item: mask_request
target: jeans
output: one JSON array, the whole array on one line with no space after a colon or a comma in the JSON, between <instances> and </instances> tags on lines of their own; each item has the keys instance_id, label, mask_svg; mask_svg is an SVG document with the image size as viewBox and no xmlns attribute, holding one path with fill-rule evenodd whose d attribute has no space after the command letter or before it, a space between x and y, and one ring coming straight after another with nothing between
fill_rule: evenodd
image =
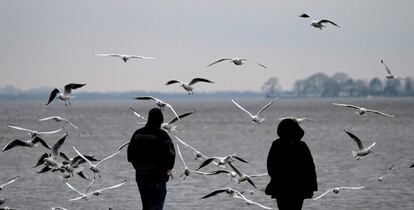
<instances>
[{"instance_id":1,"label":"jeans","mask_svg":"<svg viewBox=\"0 0 414 210\"><path fill-rule=\"evenodd\" d=\"M164 181L152 181L142 180L136 179L137 183L141 198L141 199L143 210L162 210L164 205L165 198L167 193L166 186L166 182Z\"/></svg>"}]
</instances>

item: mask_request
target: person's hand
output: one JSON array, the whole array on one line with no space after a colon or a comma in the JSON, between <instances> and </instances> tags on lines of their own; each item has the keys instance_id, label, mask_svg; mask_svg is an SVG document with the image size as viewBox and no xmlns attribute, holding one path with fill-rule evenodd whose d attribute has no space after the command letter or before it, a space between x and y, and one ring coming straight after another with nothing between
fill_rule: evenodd
<instances>
[{"instance_id":1,"label":"person's hand","mask_svg":"<svg viewBox=\"0 0 414 210\"><path fill-rule=\"evenodd\" d=\"M174 175L173 177L174 173L174 169L169 170L167 172L167 176L172 177L170 178L174 179Z\"/></svg>"}]
</instances>

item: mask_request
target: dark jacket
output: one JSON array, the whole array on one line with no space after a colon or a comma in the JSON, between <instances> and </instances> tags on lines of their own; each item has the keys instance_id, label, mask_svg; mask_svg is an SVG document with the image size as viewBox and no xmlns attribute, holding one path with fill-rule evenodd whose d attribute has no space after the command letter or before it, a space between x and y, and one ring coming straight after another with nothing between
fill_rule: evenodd
<instances>
[{"instance_id":1,"label":"dark jacket","mask_svg":"<svg viewBox=\"0 0 414 210\"><path fill-rule=\"evenodd\" d=\"M175 157L175 151L173 143L168 134L163 130L160 127L163 121L163 116L161 110L155 107L154 109L150 110L147 123L143 128L137 130L133 135L129 144L127 153L128 161L132 163L136 171L136 178L143 180L168 181L167 171L172 169L174 167Z\"/></svg>"},{"instance_id":2,"label":"dark jacket","mask_svg":"<svg viewBox=\"0 0 414 210\"><path fill-rule=\"evenodd\" d=\"M285 196L303 198L308 198L313 191L317 191L318 187L317 186L315 167L311 153L306 143L301 140L305 132L302 130L297 122L291 119L285 119L279 124L277 132L280 138L274 141L273 142L268 155L267 162L267 169L270 176L271 180L266 189L266 194L270 195L274 198Z\"/></svg>"}]
</instances>

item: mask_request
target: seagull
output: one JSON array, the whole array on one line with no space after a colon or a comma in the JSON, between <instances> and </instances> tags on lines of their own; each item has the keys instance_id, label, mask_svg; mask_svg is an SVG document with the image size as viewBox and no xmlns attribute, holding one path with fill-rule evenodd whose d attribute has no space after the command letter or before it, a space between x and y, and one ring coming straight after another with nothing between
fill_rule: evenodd
<instances>
[{"instance_id":1,"label":"seagull","mask_svg":"<svg viewBox=\"0 0 414 210\"><path fill-rule=\"evenodd\" d=\"M278 97L271 101L262 108L259 111L256 115L252 115L251 113L241 106L236 102L232 99L232 102L243 111L245 112L251 117L252 123L258 123L258 124L262 123L265 119L266 118L260 118L259 115L266 109L271 105L275 102L274 101L278 99Z\"/></svg>"},{"instance_id":2,"label":"seagull","mask_svg":"<svg viewBox=\"0 0 414 210\"><path fill-rule=\"evenodd\" d=\"M356 151L352 151L353 156L359 159L363 156L367 155L373 151L371 150L375 145L376 144L375 142L370 145L371 146L365 147L362 143L362 142L358 137L344 129L345 132L355 141L358 146L358 150Z\"/></svg>"},{"instance_id":3,"label":"seagull","mask_svg":"<svg viewBox=\"0 0 414 210\"><path fill-rule=\"evenodd\" d=\"M40 121L53 120L57 122L61 122L62 121L67 123L76 129L78 129L78 127L73 124L73 123L66 119L62 117L58 116L52 116L48 117L40 119L38 120Z\"/></svg>"},{"instance_id":4,"label":"seagull","mask_svg":"<svg viewBox=\"0 0 414 210\"><path fill-rule=\"evenodd\" d=\"M176 117L172 118L169 122L163 123L161 124L161 128L167 131L168 132L176 132L176 125L174 125L178 120L194 113L194 111L190 111L192 112L185 113ZM146 118L142 116L138 113L132 108L130 108L130 111L136 116L141 119L145 120L145 122L139 123L137 124L144 124L147 120Z\"/></svg>"},{"instance_id":5,"label":"seagull","mask_svg":"<svg viewBox=\"0 0 414 210\"><path fill-rule=\"evenodd\" d=\"M175 115L175 116L179 118L179 117L175 111L170 104L167 103L161 100L151 96L141 96L143 97L138 97L133 99L140 100L154 100L157 106L162 110L166 107L170 108Z\"/></svg>"},{"instance_id":6,"label":"seagull","mask_svg":"<svg viewBox=\"0 0 414 210\"><path fill-rule=\"evenodd\" d=\"M223 157L211 157L207 159L198 167L197 171L202 168L209 164L215 160L219 161L218 164L219 165L224 165L228 163L233 161L233 158L245 163L249 163L248 162L241 158L236 156L236 153L234 153L234 154Z\"/></svg>"},{"instance_id":7,"label":"seagull","mask_svg":"<svg viewBox=\"0 0 414 210\"><path fill-rule=\"evenodd\" d=\"M281 121L285 119L291 119L295 121L299 124L303 122L304 121L314 121L314 120L310 118L306 118L292 117L282 117L284 118L279 118L280 122Z\"/></svg>"},{"instance_id":8,"label":"seagull","mask_svg":"<svg viewBox=\"0 0 414 210\"><path fill-rule=\"evenodd\" d=\"M60 157L60 153L59 151L65 140L68 135L67 131L53 146L50 154L46 153L43 154L34 167L41 165L41 163L45 164L46 166L37 173L41 173L54 169L58 169L62 167L63 165L63 163L59 161L58 162L58 157Z\"/></svg>"},{"instance_id":9,"label":"seagull","mask_svg":"<svg viewBox=\"0 0 414 210\"><path fill-rule=\"evenodd\" d=\"M73 158L69 158L65 153L61 152L60 153L60 157L61 157L66 160L62 162L63 164L62 168L65 170L63 171L69 173L63 176L65 180L70 178L77 174L81 177L85 179L88 179L82 172L84 168L80 166L81 164L86 163L86 160L84 159L80 156L79 155ZM84 157L90 161L99 161L93 156L87 155L83 155Z\"/></svg>"},{"instance_id":10,"label":"seagull","mask_svg":"<svg viewBox=\"0 0 414 210\"><path fill-rule=\"evenodd\" d=\"M311 22L311 26L312 26L316 28L320 28L318 29L322 30L322 28L327 27L323 24L325 23L329 23L337 27L341 27L340 26L333 22L329 20L323 19L321 20L314 20ZM308 14L304 13L298 17L306 18L310 18L310 16Z\"/></svg>"},{"instance_id":11,"label":"seagull","mask_svg":"<svg viewBox=\"0 0 414 210\"><path fill-rule=\"evenodd\" d=\"M64 90L63 94L59 89L56 88L51 91L48 101L45 105L49 105L56 97L57 95L57 98L64 101L65 102L65 106L67 106L67 102L71 105L70 99L75 97L70 95L73 89L77 89L82 87L86 85L86 83L76 84L78 83L71 83L64 86Z\"/></svg>"},{"instance_id":12,"label":"seagull","mask_svg":"<svg viewBox=\"0 0 414 210\"><path fill-rule=\"evenodd\" d=\"M139 124L146 124L144 123L148 120L146 118L141 115L131 107L129 109L136 117L145 121L145 122Z\"/></svg>"},{"instance_id":13,"label":"seagull","mask_svg":"<svg viewBox=\"0 0 414 210\"><path fill-rule=\"evenodd\" d=\"M246 63L243 63L249 60L244 58L240 58L234 57L236 58L226 58L220 59L206 66L209 67L220 62L225 61L229 61L236 65L242 65ZM268 68L264 65L259 63L256 63L263 68L267 69Z\"/></svg>"},{"instance_id":14,"label":"seagull","mask_svg":"<svg viewBox=\"0 0 414 210\"><path fill-rule=\"evenodd\" d=\"M345 189L350 189L354 190L363 189L364 187L365 186L361 186L357 187L338 187L330 189L318 196L319 197L313 198L313 200L317 200L324 196L330 192L339 193L340 190Z\"/></svg>"},{"instance_id":15,"label":"seagull","mask_svg":"<svg viewBox=\"0 0 414 210\"><path fill-rule=\"evenodd\" d=\"M239 185L242 182L246 181L250 183L254 188L257 188L253 182L250 178L262 176L268 175L268 173L259 174L253 175L248 175L241 172L230 162L229 161L229 165L234 171L238 176L239 177L237 181Z\"/></svg>"},{"instance_id":16,"label":"seagull","mask_svg":"<svg viewBox=\"0 0 414 210\"><path fill-rule=\"evenodd\" d=\"M112 57L117 57L121 58L124 62L126 62L130 59L132 58L147 59L157 59L154 57L150 57L135 55L119 54L102 54L94 53L95 56L99 56Z\"/></svg>"},{"instance_id":17,"label":"seagull","mask_svg":"<svg viewBox=\"0 0 414 210\"><path fill-rule=\"evenodd\" d=\"M394 115L387 114L379 111L374 110L361 107L349 104L343 104L337 103L333 103L333 105L345 107L356 109L357 109L357 114L362 115L367 114L369 112L385 116L390 117L394 117Z\"/></svg>"},{"instance_id":18,"label":"seagull","mask_svg":"<svg viewBox=\"0 0 414 210\"><path fill-rule=\"evenodd\" d=\"M28 129L21 127L18 126L13 124L8 124L7 126L14 129L19 130L26 131L32 139L33 138L34 138L38 136L39 135L43 135L54 134L61 131L62 130L64 129L62 128L57 130L45 132L41 132L33 130Z\"/></svg>"},{"instance_id":19,"label":"seagull","mask_svg":"<svg viewBox=\"0 0 414 210\"><path fill-rule=\"evenodd\" d=\"M12 208L5 206L7 207L0 207L0 210L17 210L13 208Z\"/></svg>"},{"instance_id":20,"label":"seagull","mask_svg":"<svg viewBox=\"0 0 414 210\"><path fill-rule=\"evenodd\" d=\"M387 72L387 74L386 78L389 79L396 79L405 80L405 78L399 77L396 76L392 74L390 69L389 68L384 62L381 58L381 63L382 63L384 67Z\"/></svg>"},{"instance_id":21,"label":"seagull","mask_svg":"<svg viewBox=\"0 0 414 210\"><path fill-rule=\"evenodd\" d=\"M111 158L120 153L123 148L129 144L129 141L119 147L114 153L99 161L95 164L92 164L92 162L80 153L78 149L74 146L73 147L76 153L80 156L87 162L88 162L90 170L94 173L94 179L96 172L101 178L100 172L101 171L97 168L99 164L106 160L110 159Z\"/></svg>"},{"instance_id":22,"label":"seagull","mask_svg":"<svg viewBox=\"0 0 414 210\"><path fill-rule=\"evenodd\" d=\"M79 193L80 196L72 199L69 199L69 201L74 201L82 199L86 199L84 200L88 199L86 198L92 195L98 196L102 194L102 192L108 190L112 189L117 188L123 185L128 181L126 180L125 180L120 183L116 185L108 187L93 191L94 192L86 193L88 192L82 193L80 192L71 186L66 182L67 185L73 190ZM88 190L90 186L88 186L87 190Z\"/></svg>"},{"instance_id":23,"label":"seagull","mask_svg":"<svg viewBox=\"0 0 414 210\"><path fill-rule=\"evenodd\" d=\"M244 200L248 205L252 205L253 204L265 209L273 209L255 202L248 199L240 192L231 188L227 187L226 188L220 189L214 191L209 193L201 198L201 199L205 199L216 195L221 193L225 193L232 197Z\"/></svg>"},{"instance_id":24,"label":"seagull","mask_svg":"<svg viewBox=\"0 0 414 210\"><path fill-rule=\"evenodd\" d=\"M20 178L20 176L16 176L16 177L10 179L6 181L7 182L1 185L0 186L0 191L2 191L4 187L14 182L18 179Z\"/></svg>"},{"instance_id":25,"label":"seagull","mask_svg":"<svg viewBox=\"0 0 414 210\"><path fill-rule=\"evenodd\" d=\"M232 197L236 198L241 199L245 201L247 205L256 205L264 209L273 209L270 207L268 207L261 204L248 199L244 196L235 195Z\"/></svg>"},{"instance_id":26,"label":"seagull","mask_svg":"<svg viewBox=\"0 0 414 210\"><path fill-rule=\"evenodd\" d=\"M181 87L182 87L187 91L189 95L193 95L193 89L192 85L193 85L198 82L215 83L211 81L203 78L194 78L188 83L183 82L179 80L172 80L168 81L165 85L176 84L174 83L179 83Z\"/></svg>"},{"instance_id":27,"label":"seagull","mask_svg":"<svg viewBox=\"0 0 414 210\"><path fill-rule=\"evenodd\" d=\"M1 205L6 202L6 198L1 198L0 201L0 205Z\"/></svg>"},{"instance_id":28,"label":"seagull","mask_svg":"<svg viewBox=\"0 0 414 210\"><path fill-rule=\"evenodd\" d=\"M66 185L71 189L76 192L80 195L82 199L87 200L88 195L87 197L86 195L88 192L91 186L94 184L95 180L96 179L92 179L92 180L88 185L83 194L82 192L81 192L75 188L66 181L65 182Z\"/></svg>"},{"instance_id":29,"label":"seagull","mask_svg":"<svg viewBox=\"0 0 414 210\"><path fill-rule=\"evenodd\" d=\"M18 139L16 139L8 143L2 150L3 152L7 150L11 149L17 146L28 147L37 147L37 146L39 143L48 149L50 149L50 147L44 140L37 136L32 139L26 141L22 141Z\"/></svg>"}]
</instances>

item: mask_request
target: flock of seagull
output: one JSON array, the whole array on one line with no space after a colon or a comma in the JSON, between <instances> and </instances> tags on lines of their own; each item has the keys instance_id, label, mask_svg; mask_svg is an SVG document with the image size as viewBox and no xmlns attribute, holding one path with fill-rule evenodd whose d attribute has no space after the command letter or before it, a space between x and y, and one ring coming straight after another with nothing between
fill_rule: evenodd
<instances>
[{"instance_id":1,"label":"flock of seagull","mask_svg":"<svg viewBox=\"0 0 414 210\"><path fill-rule=\"evenodd\" d=\"M127 142L116 148L113 153L99 160L93 155L81 152L76 145L72 147L77 156L69 157L60 149L69 135L67 131L51 146L44 140L43 136L58 133L65 130L64 128L50 131L38 131L29 129L13 124L7 124L9 128L28 133L30 139L26 140L15 139L6 144L1 151L6 152L18 147L35 148L40 144L48 151L42 154L33 168L44 166L36 172L40 174L48 172L57 174L63 177L65 185L76 193L77 197L69 199L69 201L87 200L91 197L100 195L105 191L109 191L120 187L128 181L122 180L114 185L91 191L97 179L102 179L100 164L119 154L130 142ZM184 169L180 175L184 180L192 174L207 176L217 176L224 174L237 183L248 182L253 188L258 189L252 179L258 177L268 176L267 173L249 175L244 173L235 166L235 161L247 164L248 161L240 157L236 153L223 156L207 156L184 141L176 135L178 123L184 118L194 113L193 111L179 115L170 104L152 96L141 96L133 99L137 100L146 100L153 101L157 107L163 110L167 108L172 111L175 117L161 125L162 129L174 135L176 142L176 149ZM63 101L66 107L71 104L71 100L75 98L71 91L84 87L87 83L70 83L65 85L63 91L56 88L52 90L47 101L46 106L56 99ZM249 205L254 205L261 208L268 209L272 208L253 201L247 198L244 191L239 191L226 186L206 194L200 198L205 199L224 193L232 197L243 201ZM352 155L358 159L371 153L376 143L374 142L369 146L364 146L361 139L349 131L344 129L345 133L357 144L357 150L352 151ZM266 119L260 115L279 98L274 98L264 106L254 115L234 100L230 100L237 108L247 114L252 123L260 124ZM206 83L215 83L205 78L194 78L189 83L178 80L167 81L165 85L179 84L189 95L193 95L194 85L201 82ZM179 144L191 150L195 156L195 160L203 159L197 169L190 169L182 155ZM358 115L365 115L369 113L390 117L395 116L379 111L365 108L350 104L332 103L336 106L354 109ZM155 57L121 54L112 54L94 53L95 56L114 57L119 58L126 62L131 59L156 59ZM206 66L208 67L227 60L237 66L252 62L248 58L222 58ZM74 123L60 116L51 116L38 119L39 122L52 120L58 123L63 122L77 130L78 128ZM81 179L91 180L84 190L77 189L68 182L78 175ZM350 187L344 186L330 189L316 197L312 200L318 200L331 192L336 193L343 189L360 190L365 186ZM329 19L312 20L311 26L322 30L328 23L337 27L341 27ZM382 59L381 61L387 73L386 79L405 79L394 75ZM128 109L141 121L136 124L144 124L148 120L131 107ZM0 192L7 186L17 181L21 176L17 176L8 180L0 186ZM314 121L310 118L286 117L278 120L289 118L293 119L298 123L305 121ZM211 164L218 166L217 170L209 172L200 170ZM94 175L91 179L84 173L88 170ZM258 62L254 62L263 69L269 68ZM303 13L300 18L311 18L308 14ZM6 198L0 198L0 206L6 202ZM62 207L51 207L52 209L66 209ZM0 207L0 209L14 209L9 207ZM382 181L386 174L377 180Z\"/></svg>"}]
</instances>

